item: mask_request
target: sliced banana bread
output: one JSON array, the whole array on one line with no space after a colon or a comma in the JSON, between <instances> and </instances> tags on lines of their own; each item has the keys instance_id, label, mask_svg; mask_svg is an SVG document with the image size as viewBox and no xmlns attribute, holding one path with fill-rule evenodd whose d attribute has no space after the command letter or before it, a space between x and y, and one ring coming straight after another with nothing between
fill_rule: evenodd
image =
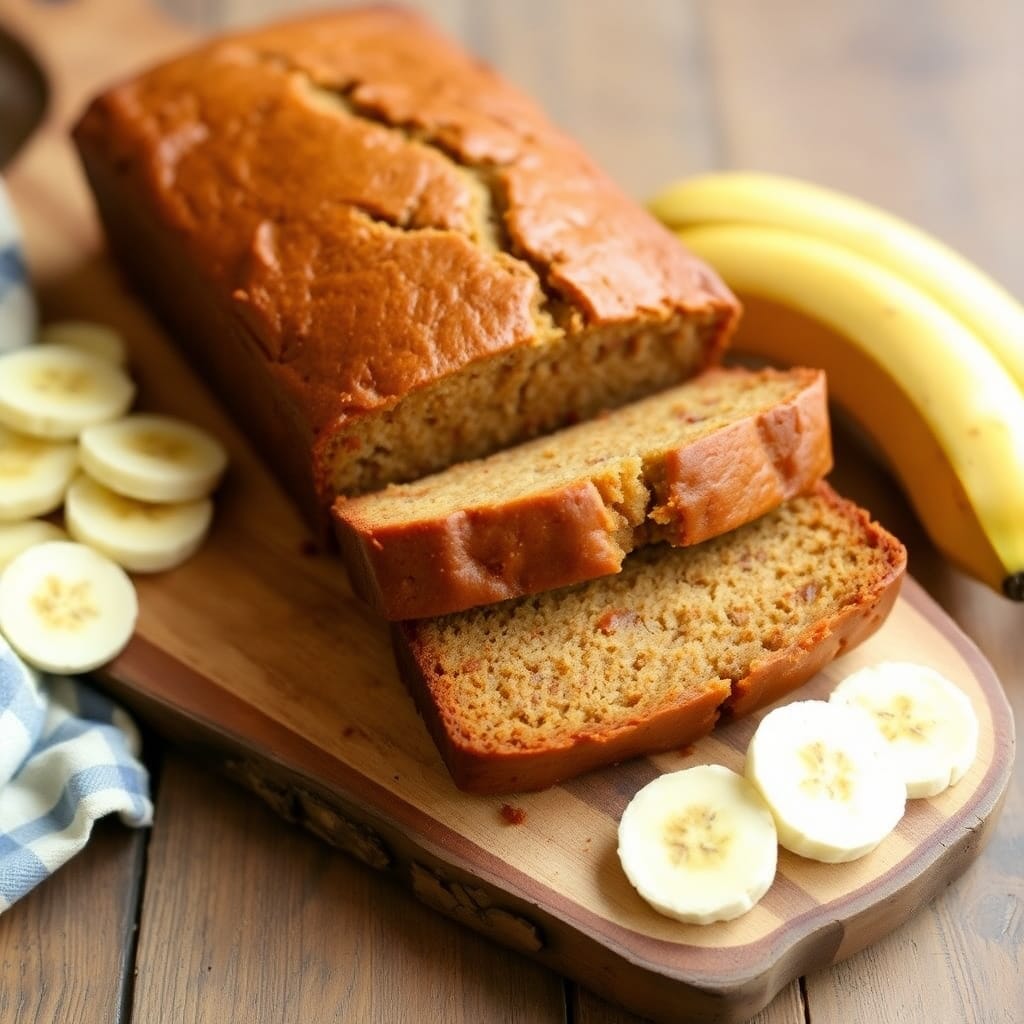
<instances>
[{"instance_id":1,"label":"sliced banana bread","mask_svg":"<svg viewBox=\"0 0 1024 1024\"><path fill-rule=\"evenodd\" d=\"M479 461L461 464L422 480L335 504L334 513L338 538L357 592L389 620L428 617L565 586L619 571L625 554L642 543L664 539L675 545L692 545L746 523L814 485L832 467L824 374L810 369L748 371L711 370L692 381L587 422Z\"/></svg>"},{"instance_id":2,"label":"sliced banana bread","mask_svg":"<svg viewBox=\"0 0 1024 1024\"><path fill-rule=\"evenodd\" d=\"M474 792L496 793L543 788L596 767L641 754L679 747L707 734L721 715L739 715L770 702L803 683L837 654L862 641L879 627L895 600L907 560L903 546L861 510L821 483L813 494L795 498L765 516L730 533L691 548L647 547L629 557L620 574L562 590L445 617L396 625L395 638L399 666L458 787Z\"/></svg>"},{"instance_id":3,"label":"sliced banana bread","mask_svg":"<svg viewBox=\"0 0 1024 1024\"><path fill-rule=\"evenodd\" d=\"M106 91L89 106L74 133L114 255L176 331L313 520L324 519L336 493L360 493L480 456L675 383L716 360L736 318L737 304L718 278L613 182L525 96L409 10L378 6L324 13L217 39Z\"/></svg>"}]
</instances>

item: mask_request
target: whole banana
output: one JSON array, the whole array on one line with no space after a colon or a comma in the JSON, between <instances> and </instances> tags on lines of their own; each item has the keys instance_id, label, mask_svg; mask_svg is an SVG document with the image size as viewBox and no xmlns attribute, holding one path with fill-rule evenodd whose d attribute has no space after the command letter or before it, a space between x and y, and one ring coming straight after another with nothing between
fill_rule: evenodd
<instances>
[{"instance_id":1,"label":"whole banana","mask_svg":"<svg viewBox=\"0 0 1024 1024\"><path fill-rule=\"evenodd\" d=\"M745 308L735 347L774 360L826 369L831 395L853 416L887 456L930 536L951 561L1014 599L1024 601L1024 394L1005 366L975 332L937 300L902 275L844 245L778 227L722 224L684 228L676 232L687 247L715 267L739 296Z\"/></svg>"},{"instance_id":2,"label":"whole banana","mask_svg":"<svg viewBox=\"0 0 1024 1024\"><path fill-rule=\"evenodd\" d=\"M722 172L687 179L667 187L650 203L652 211L670 227L681 228L731 223L781 228L839 244L884 266L932 297L970 328L1004 365L1019 387L1024 391L1024 307L985 273L935 238L877 207L844 194L791 178L751 172Z\"/></svg>"}]
</instances>

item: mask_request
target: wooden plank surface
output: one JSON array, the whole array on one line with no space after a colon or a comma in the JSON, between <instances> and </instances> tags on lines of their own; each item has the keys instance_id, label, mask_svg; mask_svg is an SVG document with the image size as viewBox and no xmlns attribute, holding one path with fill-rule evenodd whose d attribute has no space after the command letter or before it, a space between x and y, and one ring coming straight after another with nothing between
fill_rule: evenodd
<instances>
[{"instance_id":1,"label":"wooden plank surface","mask_svg":"<svg viewBox=\"0 0 1024 1024\"><path fill-rule=\"evenodd\" d=\"M1019 259L1019 231L1024 212L1020 190L1024 158L1024 134L1010 127L1019 125L1024 97L1024 67L1018 44L1024 36L1024 5L1010 0L914 0L899 4L878 0L855 3L778 0L761 12L742 0L710 0L704 4L723 164L802 176L864 196L932 231L984 266L1017 295L1024 295L1024 262Z\"/></svg>"},{"instance_id":2,"label":"wooden plank surface","mask_svg":"<svg viewBox=\"0 0 1024 1024\"><path fill-rule=\"evenodd\" d=\"M128 1019L127 1008L134 950L135 926L146 833L127 830L114 820L99 821L86 848L53 876L0 917L0 1020L5 1024L117 1024Z\"/></svg>"},{"instance_id":3,"label":"wooden plank surface","mask_svg":"<svg viewBox=\"0 0 1024 1024\"><path fill-rule=\"evenodd\" d=\"M298 830L285 828L262 804L176 754L169 754L162 773L160 802L152 837L137 960L133 1020L234 1024L277 1021L441 1021L457 1024L501 1020L514 1024L554 1024L565 1019L562 981L551 972L479 939L467 941L464 930L410 900L398 887Z\"/></svg>"},{"instance_id":4,"label":"wooden plank surface","mask_svg":"<svg viewBox=\"0 0 1024 1024\"><path fill-rule=\"evenodd\" d=\"M1016 257L1024 219L1019 193L1024 135L1014 129L1024 95L1017 49L1024 7L1007 2L891 4L876 0L857 5L795 1L763 6L732 0L688 4L641 0L631 3L627 27L607 20L610 7L569 1L490 4L420 3L527 86L626 183L637 190L714 163L782 169L853 189L911 216L964 249L1023 294L1024 266ZM982 860L958 886L889 939L849 962L808 980L809 1017L816 1021L907 1019L1017 1021L1024 1015L1018 972L1022 948L1024 835L1015 824L1024 810L1024 782L1018 769L1002 827ZM1024 713L1024 641L1018 610L944 567L913 527L900 527L900 502L888 500L884 478L870 477L860 493L879 511L894 506L888 521L910 540L915 572L975 638L1003 675L1019 721ZM205 26L268 16L295 5L282 0L166 0ZM601 132L600 105L608 94L633 96L634 119L625 105L613 131ZM627 1021L581 995L574 1003L582 1019ZM250 822L254 833L283 844L288 829L269 819ZM590 62L586 48L565 47L567 38L590 40L602 16L608 25ZM77 920L82 901L54 898L51 913ZM387 935L374 935L377 963L386 964ZM567 49L572 75L554 77ZM481 941L460 931L457 942L476 947ZM801 1020L795 995L786 1020ZM609 43L608 32L624 36L621 48ZM544 59L532 49L550 38ZM645 97L649 81L666 85ZM304 934L303 943L315 946L319 937ZM37 895L57 890L57 878ZM355 919L372 936L371 922ZM9 948L0 937L0 961ZM376 983L388 984L384 967Z\"/></svg>"},{"instance_id":5,"label":"wooden plank surface","mask_svg":"<svg viewBox=\"0 0 1024 1024\"><path fill-rule=\"evenodd\" d=\"M643 1019L627 1012L574 984L570 992L570 1009L569 1021L573 1024L641 1024ZM806 1024L805 1004L800 981L795 980L780 992L771 1003L750 1020L749 1024Z\"/></svg>"}]
</instances>

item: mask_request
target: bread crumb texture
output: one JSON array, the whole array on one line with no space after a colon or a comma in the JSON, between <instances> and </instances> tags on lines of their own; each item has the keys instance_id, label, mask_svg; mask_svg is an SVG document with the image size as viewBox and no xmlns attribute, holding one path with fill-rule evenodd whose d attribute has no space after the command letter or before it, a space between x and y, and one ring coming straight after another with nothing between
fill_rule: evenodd
<instances>
[{"instance_id":1,"label":"bread crumb texture","mask_svg":"<svg viewBox=\"0 0 1024 1024\"><path fill-rule=\"evenodd\" d=\"M424 520L496 504L508 504L530 496L594 479L609 505L617 509L631 527L643 523L656 481L655 465L661 465L666 451L689 445L733 422L772 408L792 397L815 376L812 370L797 374L768 371L753 374L723 371L709 373L685 385L647 398L562 431L495 454L484 460L456 465L445 471L409 484L394 486L342 506L347 514L380 528L415 520Z\"/></svg>"},{"instance_id":2,"label":"bread crumb texture","mask_svg":"<svg viewBox=\"0 0 1024 1024\"><path fill-rule=\"evenodd\" d=\"M685 706L716 688L727 698L733 685L777 652L816 643L821 625L902 569L903 547L869 520L866 514L822 486L816 494L796 499L730 534L684 550L655 545L631 555L620 574L560 591L412 624L405 637L452 741L482 754L551 749L588 734L608 733L640 723L669 708Z\"/></svg>"}]
</instances>

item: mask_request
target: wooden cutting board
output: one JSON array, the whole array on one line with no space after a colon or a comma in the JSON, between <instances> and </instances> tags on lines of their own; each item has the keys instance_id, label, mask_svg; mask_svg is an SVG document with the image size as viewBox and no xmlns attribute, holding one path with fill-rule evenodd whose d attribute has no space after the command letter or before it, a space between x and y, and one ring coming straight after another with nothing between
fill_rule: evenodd
<instances>
[{"instance_id":1,"label":"wooden cutting board","mask_svg":"<svg viewBox=\"0 0 1024 1024\"><path fill-rule=\"evenodd\" d=\"M47 317L78 316L111 322L129 338L143 408L171 411L203 424L227 441L233 459L211 539L198 557L176 572L138 580L142 612L137 636L105 677L110 690L154 726L227 770L281 813L380 871L393 873L427 904L571 976L623 1005L660 1019L744 1020L794 977L843 958L892 929L954 879L981 849L995 821L1013 761L1013 720L998 681L974 646L912 580L881 633L807 684L800 697L823 696L841 675L877 659L902 658L932 664L967 690L981 720L980 754L968 777L941 797L911 802L897 831L868 857L849 865L820 865L783 853L777 880L760 905L735 923L688 927L656 915L630 888L617 863L615 833L618 817L635 791L660 772L709 761L739 768L757 717L732 724L690 750L632 762L508 802L526 813L519 825L502 816L503 799L466 796L455 789L394 671L385 627L353 599L340 564L314 550L302 522L251 450L102 256L89 202L64 134L71 117L96 84L186 41L187 35L136 4L125 10L113 0L85 0L62 6L28 5L15 11L15 29L40 53L53 90L50 117L8 177ZM133 43L132 60L111 52L103 11Z\"/></svg>"}]
</instances>

